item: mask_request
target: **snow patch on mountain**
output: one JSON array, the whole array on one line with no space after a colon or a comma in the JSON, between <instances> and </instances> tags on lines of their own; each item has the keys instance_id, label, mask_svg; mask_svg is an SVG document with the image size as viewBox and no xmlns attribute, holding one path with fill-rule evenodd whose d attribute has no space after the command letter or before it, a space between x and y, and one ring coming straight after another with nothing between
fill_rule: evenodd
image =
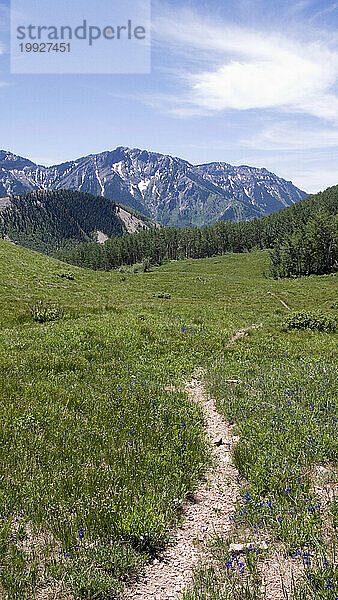
<instances>
[{"instance_id":1,"label":"snow patch on mountain","mask_svg":"<svg viewBox=\"0 0 338 600\"><path fill-rule=\"evenodd\" d=\"M37 189L67 189L78 190L105 197L144 214L156 221L168 226L202 226L214 223L217 219L248 220L275 212L304 198L306 194L291 183L264 169L246 166L233 166L227 163L216 162L207 164L193 165L182 159L143 150L119 147L114 150L95 155L91 155L66 163L49 167L36 165L28 160L0 150L0 195L22 194Z\"/></svg>"},{"instance_id":2,"label":"snow patch on mountain","mask_svg":"<svg viewBox=\"0 0 338 600\"><path fill-rule=\"evenodd\" d=\"M142 195L145 191L146 191L150 183L150 179L144 179L146 180L142 180L138 183L138 187Z\"/></svg>"}]
</instances>

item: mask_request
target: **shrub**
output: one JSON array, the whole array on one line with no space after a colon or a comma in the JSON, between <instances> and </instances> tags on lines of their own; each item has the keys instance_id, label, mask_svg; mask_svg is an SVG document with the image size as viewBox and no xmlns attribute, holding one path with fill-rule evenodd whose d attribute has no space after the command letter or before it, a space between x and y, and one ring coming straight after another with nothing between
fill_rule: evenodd
<instances>
[{"instance_id":1,"label":"shrub","mask_svg":"<svg viewBox=\"0 0 338 600\"><path fill-rule=\"evenodd\" d=\"M69 271L64 271L66 272L61 272L57 274L60 278L63 278L68 280L73 281L75 278L73 273Z\"/></svg>"},{"instance_id":2,"label":"shrub","mask_svg":"<svg viewBox=\"0 0 338 600\"><path fill-rule=\"evenodd\" d=\"M138 263L135 263L132 267L132 272L134 273L138 273L142 272L144 273L149 271L151 267L151 265L150 260L146 258L142 262Z\"/></svg>"},{"instance_id":3,"label":"shrub","mask_svg":"<svg viewBox=\"0 0 338 600\"><path fill-rule=\"evenodd\" d=\"M335 331L337 327L337 320L332 316L324 313L320 311L310 312L301 311L303 312L292 313L284 322L284 327L287 329L308 329L322 331L330 333Z\"/></svg>"},{"instance_id":4,"label":"shrub","mask_svg":"<svg viewBox=\"0 0 338 600\"><path fill-rule=\"evenodd\" d=\"M120 273L142 273L146 272L150 270L151 266L149 259L146 259L141 262L138 262L131 265L121 265L118 269Z\"/></svg>"},{"instance_id":5,"label":"shrub","mask_svg":"<svg viewBox=\"0 0 338 600\"><path fill-rule=\"evenodd\" d=\"M53 321L58 319L63 316L63 310L56 305L48 304L42 301L38 301L31 309L31 314L34 321L42 323Z\"/></svg>"}]
</instances>

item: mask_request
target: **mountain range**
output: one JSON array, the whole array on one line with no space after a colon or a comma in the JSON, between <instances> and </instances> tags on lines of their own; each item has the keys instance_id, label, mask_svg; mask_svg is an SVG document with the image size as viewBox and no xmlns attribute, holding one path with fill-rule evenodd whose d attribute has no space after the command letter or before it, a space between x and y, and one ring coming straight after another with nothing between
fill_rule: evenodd
<instances>
[{"instance_id":1,"label":"mountain range","mask_svg":"<svg viewBox=\"0 0 338 600\"><path fill-rule=\"evenodd\" d=\"M244 221L270 214L295 203L308 195L291 183L264 169L246 166L233 166L223 162L195 165L179 158L138 149L119 147L114 150L82 157L76 160L48 167L42 166L6 151L0 151L0 196L6 197L44 189L71 189L103 197L138 211L160 224L179 227L208 225L220 220Z\"/></svg>"}]
</instances>

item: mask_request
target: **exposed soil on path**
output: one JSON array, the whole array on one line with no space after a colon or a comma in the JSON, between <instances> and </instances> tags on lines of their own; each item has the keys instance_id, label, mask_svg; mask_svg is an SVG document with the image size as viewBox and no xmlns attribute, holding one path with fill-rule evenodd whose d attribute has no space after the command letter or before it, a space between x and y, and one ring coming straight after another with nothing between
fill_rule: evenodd
<instances>
[{"instance_id":1,"label":"exposed soil on path","mask_svg":"<svg viewBox=\"0 0 338 600\"><path fill-rule=\"evenodd\" d=\"M229 346L233 344L239 339L243 337L251 330L257 329L262 327L264 325L261 323L259 324L255 324L248 327L242 329L238 331L234 334L230 340L229 345Z\"/></svg>"},{"instance_id":2,"label":"exposed soil on path","mask_svg":"<svg viewBox=\"0 0 338 600\"><path fill-rule=\"evenodd\" d=\"M231 463L230 452L235 441L231 432L232 428L224 422L220 414L216 411L213 399L209 398L202 382L196 378L191 381L186 387L189 397L203 406L205 412L207 435L212 447L212 453L215 458L215 465L205 474L205 478L196 491L192 502L187 503L183 509L184 524L176 531L174 543L162 555L159 560L154 561L146 566L141 580L125 592L124 599L153 600L167 600L180 598L184 589L192 581L192 570L202 555L208 539L216 533L223 534L230 530L230 517L234 510L238 490L237 479L237 472ZM215 446L215 441L219 442L222 438L222 444Z\"/></svg>"},{"instance_id":3,"label":"exposed soil on path","mask_svg":"<svg viewBox=\"0 0 338 600\"><path fill-rule=\"evenodd\" d=\"M280 298L275 294L271 292L267 292L267 294L272 296L278 300L286 309L291 310L289 306Z\"/></svg>"},{"instance_id":4,"label":"exposed soil on path","mask_svg":"<svg viewBox=\"0 0 338 600\"><path fill-rule=\"evenodd\" d=\"M203 407L206 421L206 434L211 446L214 466L208 470L193 497L183 508L183 525L174 532L174 540L158 559L154 560L147 565L138 581L131 587L125 590L123 600L180 600L184 591L192 581L193 569L202 561L207 562L209 555L207 544L216 533L223 537L231 530L231 517L234 512L239 488L238 483L238 473L231 461L231 452L240 439L232 434L234 426L227 424L215 407L215 401L208 396L202 380L203 372L196 372L196 377L185 386L190 399ZM263 579L262 586L265 590L266 600L281 600L285 599L280 575L282 574L286 588L290 590L291 572L297 573L297 569L291 560L282 553L274 552L271 556L265 559L259 569ZM263 324L254 324L235 333L230 340L229 347L251 330L260 328ZM230 383L238 380L229 380Z\"/></svg>"},{"instance_id":5,"label":"exposed soil on path","mask_svg":"<svg viewBox=\"0 0 338 600\"><path fill-rule=\"evenodd\" d=\"M205 413L207 437L211 445L214 465L205 475L204 480L197 489L193 497L193 501L186 504L183 509L184 524L176 530L174 543L164 551L159 560L153 561L146 566L141 579L125 592L124 596L125 600L162 600L177 599L181 597L183 591L191 581L193 568L206 552L206 545L209 539L215 534L223 535L230 531L230 518L235 509L235 505L238 492L237 477L238 473L231 462L231 450L238 439L234 437L232 433L233 427L226 423L216 409L214 400L208 396L201 378L203 374L199 372L194 379L185 386L191 400L202 405ZM249 330L259 328L263 324L256 324L243 329L234 334L230 341L230 345L246 335Z\"/></svg>"}]
</instances>

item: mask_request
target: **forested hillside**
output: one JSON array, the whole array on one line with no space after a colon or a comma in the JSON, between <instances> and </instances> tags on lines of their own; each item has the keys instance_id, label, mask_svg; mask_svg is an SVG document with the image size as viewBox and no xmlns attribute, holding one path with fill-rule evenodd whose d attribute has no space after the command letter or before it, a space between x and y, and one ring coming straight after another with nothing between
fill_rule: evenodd
<instances>
[{"instance_id":1,"label":"forested hillside","mask_svg":"<svg viewBox=\"0 0 338 600\"><path fill-rule=\"evenodd\" d=\"M70 190L37 190L26 194L8 197L0 199L0 237L34 250L50 254L58 250L72 247L80 242L99 241L117 236L121 236L124 232L150 226L151 222L148 218L135 213L131 209L125 210L110 199L86 193ZM127 216L132 227L125 224Z\"/></svg>"},{"instance_id":2,"label":"forested hillside","mask_svg":"<svg viewBox=\"0 0 338 600\"><path fill-rule=\"evenodd\" d=\"M99 269L109 270L125 264L130 265L144 261L160 265L165 259L174 260L185 258L201 258L219 255L229 252L243 252L258 248L272 248L272 272L274 276L307 275L313 273L322 274L335 270L338 258L337 241L337 225L338 185L322 193L309 197L294 205L269 216L249 222L234 223L229 221L219 221L214 225L203 229L191 228L184 229L166 228L159 230L146 231L116 239L110 239L102 247L95 244L82 244L72 252L59 254L62 259L76 265Z\"/></svg>"}]
</instances>

